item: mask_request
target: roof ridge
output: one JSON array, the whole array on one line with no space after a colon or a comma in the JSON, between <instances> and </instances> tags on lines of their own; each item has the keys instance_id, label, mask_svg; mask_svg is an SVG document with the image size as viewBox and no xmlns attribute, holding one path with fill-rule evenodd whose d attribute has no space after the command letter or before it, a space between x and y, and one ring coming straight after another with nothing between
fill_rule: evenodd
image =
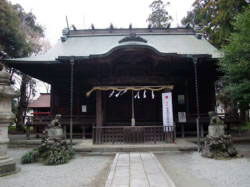
<instances>
[{"instance_id":1,"label":"roof ridge","mask_svg":"<svg viewBox=\"0 0 250 187\"><path fill-rule=\"evenodd\" d=\"M141 34L147 34L151 35L158 34L172 34L176 35L181 34L195 34L195 33L194 29L190 28L183 27L179 28L119 28L95 29L90 29L74 30L70 30L64 29L63 34L63 35L67 37L76 36L87 36L94 35L92 36L106 35L104 36L111 35L111 36L118 35L128 35L132 33Z\"/></svg>"}]
</instances>

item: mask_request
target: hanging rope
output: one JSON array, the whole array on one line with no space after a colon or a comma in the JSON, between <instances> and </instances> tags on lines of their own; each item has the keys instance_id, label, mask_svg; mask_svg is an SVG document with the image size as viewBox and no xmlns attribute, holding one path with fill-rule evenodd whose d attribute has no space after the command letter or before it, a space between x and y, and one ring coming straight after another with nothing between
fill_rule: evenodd
<instances>
[{"instance_id":1,"label":"hanging rope","mask_svg":"<svg viewBox=\"0 0 250 187\"><path fill-rule=\"evenodd\" d=\"M165 85L161 86L100 86L94 87L89 91L86 94L87 97L91 95L91 93L97 90L103 91L107 91L112 90L112 93L110 97L114 94L113 91L116 91L124 93L130 90L130 91L134 91L149 90L154 92L155 91L167 90L171 90L173 89L173 85Z\"/></svg>"}]
</instances>

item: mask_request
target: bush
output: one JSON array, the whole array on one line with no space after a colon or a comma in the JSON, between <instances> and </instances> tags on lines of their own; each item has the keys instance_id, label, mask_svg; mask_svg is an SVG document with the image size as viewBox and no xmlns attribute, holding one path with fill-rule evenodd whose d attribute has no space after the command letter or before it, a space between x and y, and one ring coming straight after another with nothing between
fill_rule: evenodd
<instances>
[{"instance_id":1,"label":"bush","mask_svg":"<svg viewBox=\"0 0 250 187\"><path fill-rule=\"evenodd\" d=\"M73 154L73 152L69 150L50 150L47 158L45 162L45 164L50 165L55 165L67 163L71 158L72 160Z\"/></svg>"},{"instance_id":2,"label":"bush","mask_svg":"<svg viewBox=\"0 0 250 187\"><path fill-rule=\"evenodd\" d=\"M22 161L21 159L22 164L26 164L35 162L40 161L47 165L57 165L66 163L73 158L74 154L74 152L71 147L68 146L65 140L57 140L55 139L53 143L51 145L48 143L48 139L47 137L43 137L41 145L38 148L31 151L22 156Z\"/></svg>"},{"instance_id":3,"label":"bush","mask_svg":"<svg viewBox=\"0 0 250 187\"><path fill-rule=\"evenodd\" d=\"M39 155L40 157L39 151L36 149L33 150L23 155L21 159L21 163L23 164L27 164L37 162L39 159Z\"/></svg>"}]
</instances>

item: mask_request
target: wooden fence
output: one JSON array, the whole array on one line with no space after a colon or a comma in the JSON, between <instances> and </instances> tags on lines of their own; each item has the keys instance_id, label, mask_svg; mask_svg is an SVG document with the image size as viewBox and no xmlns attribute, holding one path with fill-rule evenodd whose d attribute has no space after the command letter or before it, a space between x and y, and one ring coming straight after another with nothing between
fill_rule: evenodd
<instances>
[{"instance_id":1,"label":"wooden fence","mask_svg":"<svg viewBox=\"0 0 250 187\"><path fill-rule=\"evenodd\" d=\"M175 131L175 126L165 126L167 127L161 126L105 126L103 127L93 127L93 143L96 144L114 144L135 143L159 143L157 142L166 143L174 143L175 141L176 136Z\"/></svg>"},{"instance_id":2,"label":"wooden fence","mask_svg":"<svg viewBox=\"0 0 250 187\"><path fill-rule=\"evenodd\" d=\"M72 117L73 127L73 136L75 136L85 138L86 135L90 136L92 135L86 134L86 128L87 128L91 129L92 127L95 123L95 117L91 116L77 115L73 115ZM42 133L42 132L54 118L56 116L37 116L33 117L29 117L31 121L31 125L27 126L26 136L29 137L31 132L30 131L30 127L33 127L33 133L37 134L36 135L36 137L40 137ZM69 131L70 125L70 116L68 115L63 115L60 121L62 126L64 130L65 137L69 136L70 135ZM77 128L75 131L74 130L76 128Z\"/></svg>"}]
</instances>

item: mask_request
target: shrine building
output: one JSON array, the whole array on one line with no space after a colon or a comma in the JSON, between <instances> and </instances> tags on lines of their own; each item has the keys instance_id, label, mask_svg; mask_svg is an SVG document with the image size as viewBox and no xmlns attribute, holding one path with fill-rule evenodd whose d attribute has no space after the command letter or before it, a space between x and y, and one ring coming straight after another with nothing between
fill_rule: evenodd
<instances>
[{"instance_id":1,"label":"shrine building","mask_svg":"<svg viewBox=\"0 0 250 187\"><path fill-rule=\"evenodd\" d=\"M208 111L215 110L215 82L218 77L217 62L221 56L220 52L201 35L196 33L192 28L168 28L164 29L150 28L140 28L118 29L113 28L103 29L92 29L85 30L74 30L64 29L62 37L54 47L44 54L25 58L7 59L4 63L42 81L49 83L51 87L50 112L51 118L57 114L62 114L62 123L67 133L72 132L73 136L81 136L85 138L93 138L93 143L163 142L174 142L176 136L186 136L199 134L203 135L207 132L208 118ZM41 121L36 125L47 125ZM70 132L70 121L72 128Z\"/></svg>"}]
</instances>

